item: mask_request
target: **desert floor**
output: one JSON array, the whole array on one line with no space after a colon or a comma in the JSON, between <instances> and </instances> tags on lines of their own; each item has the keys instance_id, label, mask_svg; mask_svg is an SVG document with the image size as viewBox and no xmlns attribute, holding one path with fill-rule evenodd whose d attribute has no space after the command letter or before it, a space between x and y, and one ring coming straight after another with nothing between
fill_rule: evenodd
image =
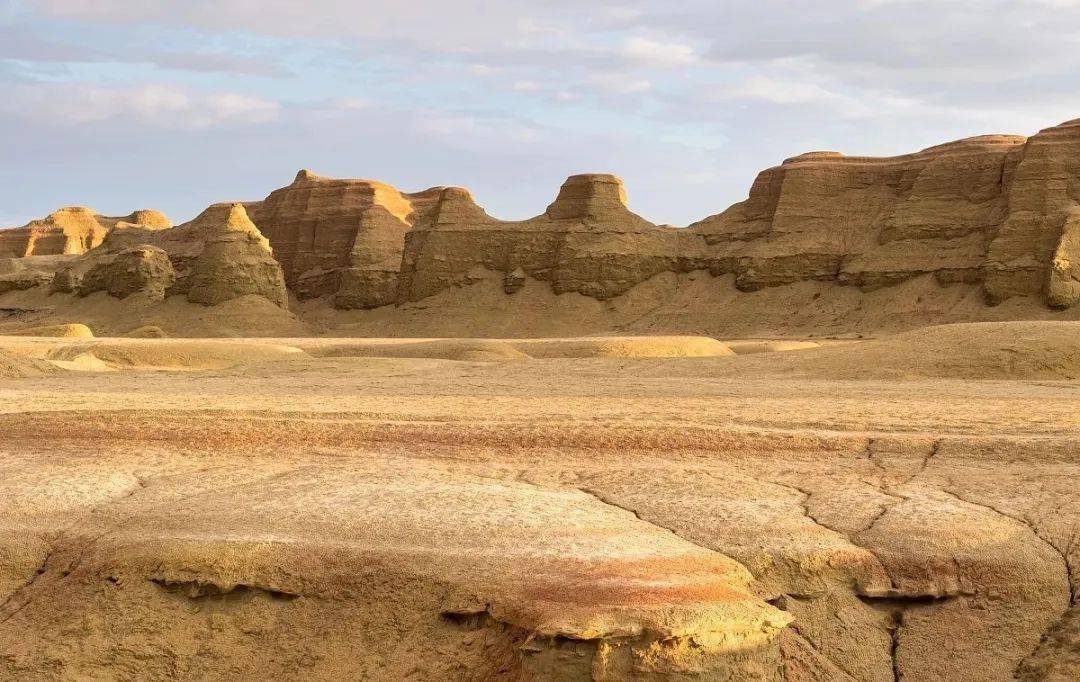
<instances>
[{"instance_id":1,"label":"desert floor","mask_svg":"<svg viewBox=\"0 0 1080 682\"><path fill-rule=\"evenodd\" d=\"M7 378L0 379L0 679L652 679L939 680L1076 679L1080 676L1080 490L1080 322L952 325L883 339L813 348L693 339L532 341L299 339L0 339Z\"/></svg>"}]
</instances>

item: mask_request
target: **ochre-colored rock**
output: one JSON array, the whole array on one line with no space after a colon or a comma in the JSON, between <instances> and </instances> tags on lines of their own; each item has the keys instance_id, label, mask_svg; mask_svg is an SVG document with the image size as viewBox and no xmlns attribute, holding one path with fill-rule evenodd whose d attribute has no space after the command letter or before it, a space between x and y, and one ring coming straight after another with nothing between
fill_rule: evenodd
<instances>
[{"instance_id":1,"label":"ochre-colored rock","mask_svg":"<svg viewBox=\"0 0 1080 682\"><path fill-rule=\"evenodd\" d=\"M1041 296L1051 285L1051 272L1066 225L1080 206L1080 120L1075 120L1043 131L1029 139L1019 155L1017 166L1003 177L1003 183L1008 186L1008 216L996 232L987 252L986 275L986 294L991 303L996 303L1015 295Z\"/></svg>"},{"instance_id":2,"label":"ochre-colored rock","mask_svg":"<svg viewBox=\"0 0 1080 682\"><path fill-rule=\"evenodd\" d=\"M734 272L738 287L747 291L806 280L834 281L870 290L929 273L943 283L980 281L987 244L1006 212L1008 198L1004 181L1025 139L1008 136L985 136L943 145L906 156L887 158L846 157L837 153L813 153L795 157L759 175L746 201L690 227L705 236L711 246L710 267L714 274Z\"/></svg>"},{"instance_id":3,"label":"ochre-colored rock","mask_svg":"<svg viewBox=\"0 0 1080 682\"><path fill-rule=\"evenodd\" d=\"M388 185L370 180L330 179L302 170L291 185L273 192L263 201L252 206L251 217L270 243L282 267L289 288L301 299L333 295L337 306L343 308L366 308L392 303L396 297L397 279L405 233L419 214L432 204L438 195L437 189L407 195Z\"/></svg>"},{"instance_id":4,"label":"ochre-colored rock","mask_svg":"<svg viewBox=\"0 0 1080 682\"><path fill-rule=\"evenodd\" d=\"M0 230L0 255L19 257L84 253L100 245L110 231L118 224L137 225L146 229L155 230L171 227L171 222L160 212L149 210L138 210L129 215L121 217L108 217L99 215L91 209L83 207L68 207L59 209L45 218L32 221L23 227Z\"/></svg>"},{"instance_id":5,"label":"ochre-colored rock","mask_svg":"<svg viewBox=\"0 0 1080 682\"><path fill-rule=\"evenodd\" d=\"M620 180L613 175L582 175L569 178L544 214L521 222L500 221L486 214L463 188L443 189L436 207L422 216L406 237L398 301L419 300L450 287L470 284L479 269L512 275L519 270L529 277L548 282L557 293L576 292L602 299L613 298L655 274L677 268L692 241L701 241L697 235L673 228L656 226L630 211L625 204L626 195Z\"/></svg>"},{"instance_id":6,"label":"ochre-colored rock","mask_svg":"<svg viewBox=\"0 0 1080 682\"><path fill-rule=\"evenodd\" d=\"M120 243L105 243L73 261L61 266L56 272L51 283L51 292L74 293L84 296L100 291L105 291L111 295L122 299L139 292L152 300L162 300L175 281L175 273L167 253L160 248L147 244L125 247Z\"/></svg>"},{"instance_id":7,"label":"ochre-colored rock","mask_svg":"<svg viewBox=\"0 0 1080 682\"><path fill-rule=\"evenodd\" d=\"M529 279L547 284L555 294L575 293L603 301L617 297L658 276L699 271L732 278L737 289L747 292L804 282L822 282L869 292L920 278L932 278L941 286L981 287L990 305L1018 295L1055 308L1068 308L1080 301L1080 160L1080 120L1047 129L1030 138L989 134L945 144L907 155L887 158L848 157L836 152L810 152L759 173L746 200L684 229L654 224L631 212L621 180L609 174L572 175L544 214L522 221L502 221L487 214L464 188L446 187L409 194L373 180L330 179L300 170L293 183L254 203L222 205L173 230L161 214L142 211L122 219L102 218L88 209L65 209L25 227L0 233L0 248L18 256L46 253L77 255L89 249L113 253L147 244L164 248L177 275L167 294L187 294L199 259L236 259L232 282L214 286L204 266L196 299L216 299L208 290L264 292L274 301L284 302L269 255L271 249L290 291L300 299L325 298L339 309L359 309L409 303L492 277L501 277L505 294L518 293ZM224 237L215 231L232 205L247 211L250 236L262 232L270 248L257 248L261 238ZM69 265L53 279L54 290L71 291L85 285L86 265ZM0 290L44 285L52 276L38 268L35 275L4 278Z\"/></svg>"},{"instance_id":8,"label":"ochre-colored rock","mask_svg":"<svg viewBox=\"0 0 1080 682\"><path fill-rule=\"evenodd\" d=\"M196 220L192 229L204 240L204 245L191 270L187 287L187 297L190 302L213 305L251 294L259 295L282 307L287 305L287 294L281 267L275 259L268 241L249 218L243 204L218 204L209 208Z\"/></svg>"}]
</instances>

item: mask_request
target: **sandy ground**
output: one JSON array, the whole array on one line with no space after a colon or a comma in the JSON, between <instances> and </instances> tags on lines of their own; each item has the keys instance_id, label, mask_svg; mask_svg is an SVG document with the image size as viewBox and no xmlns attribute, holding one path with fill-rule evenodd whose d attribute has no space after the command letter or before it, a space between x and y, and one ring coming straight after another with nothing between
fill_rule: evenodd
<instances>
[{"instance_id":1,"label":"sandy ground","mask_svg":"<svg viewBox=\"0 0 1080 682\"><path fill-rule=\"evenodd\" d=\"M730 340L375 340L290 338L229 340L0 338L0 568L0 679L536 679L937 680L1078 679L1080 540L1080 322L949 325L882 339L821 347Z\"/></svg>"}]
</instances>

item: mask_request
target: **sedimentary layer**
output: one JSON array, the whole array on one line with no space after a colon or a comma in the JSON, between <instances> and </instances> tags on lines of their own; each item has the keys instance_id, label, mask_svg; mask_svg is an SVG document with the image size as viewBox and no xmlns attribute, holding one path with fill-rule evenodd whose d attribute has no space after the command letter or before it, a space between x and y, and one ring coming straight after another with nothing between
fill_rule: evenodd
<instances>
[{"instance_id":1,"label":"sedimentary layer","mask_svg":"<svg viewBox=\"0 0 1080 682\"><path fill-rule=\"evenodd\" d=\"M144 210L122 219L104 218L87 209L64 209L26 227L0 232L0 248L18 257L0 265L0 294L50 285L56 291L86 294L105 289L122 298L140 288L190 297L192 274L199 283L191 300L210 305L253 293L285 307L289 293L299 301L321 299L339 310L405 306L498 277L508 311L536 281L557 295L575 294L603 302L619 299L668 277L704 273L715 278L730 278L739 292L820 282L831 293L846 288L868 293L922 279L979 292L987 307L1018 298L1031 304L1012 317L1031 317L1035 308L1068 309L1080 301L1080 126L1075 120L1026 138L1014 136L979 136L891 158L848 157L836 152L814 152L794 157L758 175L746 200L683 229L653 224L630 210L621 180L610 174L570 176L543 214L523 221L504 221L488 215L464 188L442 186L410 194L372 180L330 179L302 170L291 184L258 201L237 205L251 226L245 238L207 235L204 222L231 220L217 204L195 220L172 229L162 215ZM104 260L123 270L110 290ZM170 281L161 257L147 247L163 249L174 272ZM654 310L675 305L676 290Z\"/></svg>"}]
</instances>

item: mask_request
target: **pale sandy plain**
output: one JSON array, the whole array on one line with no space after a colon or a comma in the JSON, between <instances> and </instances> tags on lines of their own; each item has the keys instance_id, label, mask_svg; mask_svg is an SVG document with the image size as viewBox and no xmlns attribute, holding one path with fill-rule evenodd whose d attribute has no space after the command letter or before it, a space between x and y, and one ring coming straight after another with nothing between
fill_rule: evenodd
<instances>
[{"instance_id":1,"label":"pale sandy plain","mask_svg":"<svg viewBox=\"0 0 1080 682\"><path fill-rule=\"evenodd\" d=\"M7 680L162 679L500 679L937 680L1078 679L1080 622L1076 605L1080 535L1080 322L1022 322L940 326L864 341L798 343L695 338L498 340L0 338L0 678Z\"/></svg>"}]
</instances>

